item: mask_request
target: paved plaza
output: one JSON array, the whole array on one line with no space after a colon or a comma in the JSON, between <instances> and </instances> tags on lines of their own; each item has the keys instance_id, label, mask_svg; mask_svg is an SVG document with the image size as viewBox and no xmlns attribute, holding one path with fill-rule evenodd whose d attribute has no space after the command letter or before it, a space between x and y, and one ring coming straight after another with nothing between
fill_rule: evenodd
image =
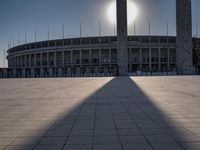
<instances>
[{"instance_id":1,"label":"paved plaza","mask_svg":"<svg viewBox=\"0 0 200 150\"><path fill-rule=\"evenodd\" d=\"M39 149L44 150L146 150L180 150L184 149L191 150L196 150L200 149L200 77L194 76L184 76L182 77L137 77L131 78L127 77L107 78L80 78L46 79L4 79L0 80L0 149L19 150Z\"/></svg>"}]
</instances>

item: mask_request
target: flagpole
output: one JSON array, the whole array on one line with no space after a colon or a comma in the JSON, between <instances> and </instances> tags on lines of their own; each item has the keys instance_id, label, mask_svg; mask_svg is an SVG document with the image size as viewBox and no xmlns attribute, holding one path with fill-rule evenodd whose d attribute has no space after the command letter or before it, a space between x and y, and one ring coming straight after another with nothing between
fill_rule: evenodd
<instances>
[{"instance_id":1,"label":"flagpole","mask_svg":"<svg viewBox=\"0 0 200 150\"><path fill-rule=\"evenodd\" d=\"M198 36L198 24L196 24L196 39Z\"/></svg>"},{"instance_id":2,"label":"flagpole","mask_svg":"<svg viewBox=\"0 0 200 150\"><path fill-rule=\"evenodd\" d=\"M49 31L49 25L47 28L47 36L48 42L50 38Z\"/></svg>"},{"instance_id":3,"label":"flagpole","mask_svg":"<svg viewBox=\"0 0 200 150\"><path fill-rule=\"evenodd\" d=\"M99 37L101 37L101 21L99 21Z\"/></svg>"},{"instance_id":4,"label":"flagpole","mask_svg":"<svg viewBox=\"0 0 200 150\"><path fill-rule=\"evenodd\" d=\"M25 30L25 45L27 42L27 32Z\"/></svg>"},{"instance_id":5,"label":"flagpole","mask_svg":"<svg viewBox=\"0 0 200 150\"><path fill-rule=\"evenodd\" d=\"M62 34L64 40L65 37L65 27L63 23L62 28Z\"/></svg>"},{"instance_id":6,"label":"flagpole","mask_svg":"<svg viewBox=\"0 0 200 150\"><path fill-rule=\"evenodd\" d=\"M18 45L20 45L20 34L18 32Z\"/></svg>"},{"instance_id":7,"label":"flagpole","mask_svg":"<svg viewBox=\"0 0 200 150\"><path fill-rule=\"evenodd\" d=\"M82 22L80 22L80 38L82 38Z\"/></svg>"},{"instance_id":8,"label":"flagpole","mask_svg":"<svg viewBox=\"0 0 200 150\"><path fill-rule=\"evenodd\" d=\"M37 29L35 27L35 42L37 42Z\"/></svg>"},{"instance_id":9,"label":"flagpole","mask_svg":"<svg viewBox=\"0 0 200 150\"><path fill-rule=\"evenodd\" d=\"M148 22L149 32L149 37L151 34L151 26L150 17Z\"/></svg>"},{"instance_id":10,"label":"flagpole","mask_svg":"<svg viewBox=\"0 0 200 150\"><path fill-rule=\"evenodd\" d=\"M134 37L136 34L136 23L134 19Z\"/></svg>"}]
</instances>

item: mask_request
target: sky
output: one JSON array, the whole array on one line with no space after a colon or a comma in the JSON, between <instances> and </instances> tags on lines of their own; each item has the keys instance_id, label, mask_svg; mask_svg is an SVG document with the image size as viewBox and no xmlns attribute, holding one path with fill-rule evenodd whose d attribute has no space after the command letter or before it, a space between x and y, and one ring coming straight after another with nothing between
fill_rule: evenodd
<instances>
[{"instance_id":1,"label":"sky","mask_svg":"<svg viewBox=\"0 0 200 150\"><path fill-rule=\"evenodd\" d=\"M48 34L48 27L49 29L49 39L57 39L62 38L62 29L63 23L65 28L65 38L78 37L80 36L80 21L82 25L82 35L83 37L99 35L99 22L101 22L101 36L114 35L114 26L107 14L108 8L114 0L0 0L0 67L6 67L7 61L4 66L4 50L8 50L8 42L9 40L12 46L17 46L19 41L22 45L25 41L25 31L27 35L27 42L31 42L35 41L35 29L37 32L37 41L47 40ZM176 10L175 8L176 0L129 0L134 3L138 11L135 21L136 27L136 35L148 35L148 26L149 19L151 26L151 35L167 35L167 23L168 21L169 35L176 35ZM200 4L200 0L192 0L193 28L193 35L196 35L196 23L198 26L198 36L200 36L200 12L199 8ZM133 35L134 29L134 25L130 24L128 28L129 35Z\"/></svg>"}]
</instances>

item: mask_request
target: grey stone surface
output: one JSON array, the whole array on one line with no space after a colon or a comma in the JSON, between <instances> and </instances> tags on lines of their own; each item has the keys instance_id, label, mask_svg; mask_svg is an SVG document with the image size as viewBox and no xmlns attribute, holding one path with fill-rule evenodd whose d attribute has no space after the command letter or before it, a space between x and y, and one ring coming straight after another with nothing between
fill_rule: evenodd
<instances>
[{"instance_id":1,"label":"grey stone surface","mask_svg":"<svg viewBox=\"0 0 200 150\"><path fill-rule=\"evenodd\" d=\"M127 22L127 0L117 0L117 33L117 41L118 45L117 62L119 71L119 75L122 76L127 76L128 74L128 45L127 39L128 41L127 34L127 27L128 29Z\"/></svg>"},{"instance_id":2,"label":"grey stone surface","mask_svg":"<svg viewBox=\"0 0 200 150\"><path fill-rule=\"evenodd\" d=\"M177 24L177 45L176 56L177 60L176 60L178 72L181 74L192 74L193 72L193 60L192 47L193 49L192 42L192 13L191 8L192 10L191 4L191 0L176 0L176 12L177 18L176 16Z\"/></svg>"},{"instance_id":3,"label":"grey stone surface","mask_svg":"<svg viewBox=\"0 0 200 150\"><path fill-rule=\"evenodd\" d=\"M196 76L178 76L176 77L139 77L131 78L127 77L107 78L79 78L57 79L22 79L0 80L0 149L11 149L15 150L20 149L67 149L72 150L91 149L104 150L108 149L131 150L154 149L163 150L179 149L198 150L200 141L200 95L199 91L200 87L200 77Z\"/></svg>"}]
</instances>

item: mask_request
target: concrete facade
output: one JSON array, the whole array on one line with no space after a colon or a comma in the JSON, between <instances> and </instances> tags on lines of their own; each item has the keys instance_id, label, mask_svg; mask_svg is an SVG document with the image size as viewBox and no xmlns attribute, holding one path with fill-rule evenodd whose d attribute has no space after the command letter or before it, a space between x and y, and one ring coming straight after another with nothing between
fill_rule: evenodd
<instances>
[{"instance_id":1,"label":"concrete facade","mask_svg":"<svg viewBox=\"0 0 200 150\"><path fill-rule=\"evenodd\" d=\"M127 30L127 0L117 0L117 33L118 52L117 56L119 73L120 76L124 76L128 75L128 50L127 43L128 45Z\"/></svg>"},{"instance_id":2,"label":"concrete facade","mask_svg":"<svg viewBox=\"0 0 200 150\"><path fill-rule=\"evenodd\" d=\"M8 50L8 68L0 68L0 77L22 77L25 73L25 77L73 77L96 76L115 76L119 75L117 58L118 54L117 48L118 48L116 36L109 36L107 37L93 37L69 39L64 39L38 42L21 45L12 48ZM172 36L127 36L128 45L128 57L127 55L128 63L128 71L129 75L167 75L176 74L176 37ZM200 47L194 45L200 45L200 39L194 37L193 42L195 54L200 56ZM196 61L195 67L197 68L197 72L199 72L200 64Z\"/></svg>"},{"instance_id":3,"label":"concrete facade","mask_svg":"<svg viewBox=\"0 0 200 150\"><path fill-rule=\"evenodd\" d=\"M193 64L192 59L193 61L192 46L192 23L191 4L191 0L176 0L176 4L177 20L177 49L176 53L177 61L177 65L178 73L181 74L192 74L193 72Z\"/></svg>"}]
</instances>

